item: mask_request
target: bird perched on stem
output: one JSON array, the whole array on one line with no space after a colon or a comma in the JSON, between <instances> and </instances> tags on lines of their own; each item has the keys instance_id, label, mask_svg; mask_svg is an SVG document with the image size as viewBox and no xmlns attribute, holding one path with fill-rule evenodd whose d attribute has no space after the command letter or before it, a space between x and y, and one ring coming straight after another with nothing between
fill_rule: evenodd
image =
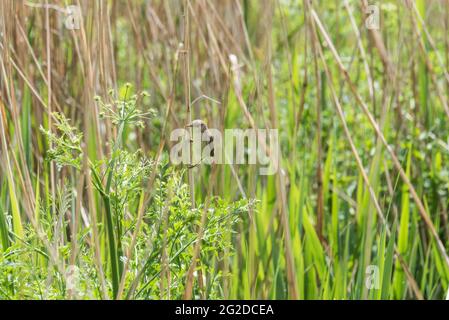
<instances>
[{"instance_id":1,"label":"bird perched on stem","mask_svg":"<svg viewBox=\"0 0 449 320\"><path fill-rule=\"evenodd\" d=\"M204 147L209 146L210 146L210 150L211 150L209 155L210 157L214 157L214 153L213 142L214 140L212 134L210 134L209 130L205 122L199 119L195 119L197 120L194 120L185 127L188 128L192 128L193 130L197 130L201 133L200 140L205 143ZM204 160L202 157L201 159L198 163L189 165L189 169L197 166ZM194 142L192 138L191 138L190 142Z\"/></svg>"}]
</instances>

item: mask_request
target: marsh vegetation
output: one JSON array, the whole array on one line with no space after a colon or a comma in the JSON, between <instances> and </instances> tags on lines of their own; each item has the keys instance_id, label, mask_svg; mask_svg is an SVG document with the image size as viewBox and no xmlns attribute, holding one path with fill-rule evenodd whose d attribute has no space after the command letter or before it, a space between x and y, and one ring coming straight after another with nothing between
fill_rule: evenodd
<instances>
[{"instance_id":1,"label":"marsh vegetation","mask_svg":"<svg viewBox=\"0 0 449 320\"><path fill-rule=\"evenodd\" d=\"M1 0L0 9L0 299L445 299L449 286L449 225L448 218L449 162L449 3L443 0L383 1L372 5L369 1L199 0L144 1L116 0L35 1ZM279 165L274 175L261 175L257 164L174 165L170 160L170 131L187 126L197 119L212 129L276 129L279 136ZM67 11L68 4L77 7L79 11Z\"/></svg>"}]
</instances>

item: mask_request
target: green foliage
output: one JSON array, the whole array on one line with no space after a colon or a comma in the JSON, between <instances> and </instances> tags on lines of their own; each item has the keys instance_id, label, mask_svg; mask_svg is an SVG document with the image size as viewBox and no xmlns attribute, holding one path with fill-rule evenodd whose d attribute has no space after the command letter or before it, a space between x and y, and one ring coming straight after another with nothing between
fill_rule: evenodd
<instances>
[{"instance_id":1,"label":"green foliage","mask_svg":"<svg viewBox=\"0 0 449 320\"><path fill-rule=\"evenodd\" d=\"M83 154L81 148L82 134L76 128L71 126L65 116L56 112L52 114L56 121L55 126L58 130L57 133L53 133L49 130L45 130L41 125L40 130L43 132L47 139L48 144L50 147L47 153L48 159L55 162L60 170L64 166L71 166L80 169Z\"/></svg>"},{"instance_id":2,"label":"green foliage","mask_svg":"<svg viewBox=\"0 0 449 320\"><path fill-rule=\"evenodd\" d=\"M233 230L240 216L246 214L253 205L251 201L228 202L214 196L207 210L207 221L203 238L197 239L204 203L192 208L188 187L183 181L184 172L153 161L146 157L141 150L131 152L122 147L127 137L123 135L124 140L109 141L115 147L107 158L99 160L89 160L92 184L103 200L104 219L100 218L99 233L105 231L107 235L101 241L107 243L108 253L102 260L107 264L108 295L117 295L127 250L131 244L136 225L137 214L141 204L141 196L152 172L157 169L157 177L153 185L154 199L145 209L143 230L138 234L134 258L129 262L130 274L139 276L126 279L125 296L136 298L181 298L184 292L185 277L193 256L193 246L199 239L202 243L200 270L213 276L207 278L205 286L194 290L218 298L222 292L220 280L223 275L216 267L231 256ZM35 231L30 227L21 242L9 247L1 256L0 299L22 299L67 298L66 275L50 264L49 258ZM77 264L77 292L75 296L79 298L96 298L102 295L97 285L100 281L92 251L84 240L92 231L92 226L83 226L74 240L72 226L75 195L73 188L66 184L56 190L55 198L49 197L48 207L42 201L39 205L39 224L45 237L52 243L57 244L59 260L68 262L73 252L72 242L77 241L79 245ZM60 169L66 166L80 170L83 154L81 148L82 136L61 113L53 113L59 133L52 133L41 128L49 146L48 158L56 163ZM105 109L113 114L118 131L124 132L127 126L136 126L142 128L150 113L142 113L137 108L138 99L135 94L130 100L116 100L117 112L113 111L111 106L104 105ZM163 291L164 279L160 276L165 267L170 275L170 286ZM57 279L49 288L44 281L50 274ZM4 215L0 219L2 230L8 229ZM3 236L3 243L8 243L8 239Z\"/></svg>"},{"instance_id":3,"label":"green foliage","mask_svg":"<svg viewBox=\"0 0 449 320\"><path fill-rule=\"evenodd\" d=\"M237 1L231 6L190 0L187 20L181 7L162 0L106 1L99 11L94 1L83 4L83 30L59 31L55 13L50 15L51 37L43 38L48 31L42 22L41 8L26 9L22 2L4 7L0 14L9 31L3 34L0 74L0 299L182 299L191 282L193 299L443 299L449 292L449 267L444 255L449 247L449 178L448 81L447 3L421 0L402 2L387 0L379 4L379 31L364 28L367 15L360 1ZM211 128L278 128L281 157L277 174L260 177L257 165L175 166L167 160L173 142L169 140L170 130L184 127L191 119L201 119ZM107 12L115 12L100 29L94 24ZM69 270L75 270L78 278L75 291L71 287ZM367 285L370 269L377 276L375 288ZM139 91L149 87L151 94Z\"/></svg>"}]
</instances>

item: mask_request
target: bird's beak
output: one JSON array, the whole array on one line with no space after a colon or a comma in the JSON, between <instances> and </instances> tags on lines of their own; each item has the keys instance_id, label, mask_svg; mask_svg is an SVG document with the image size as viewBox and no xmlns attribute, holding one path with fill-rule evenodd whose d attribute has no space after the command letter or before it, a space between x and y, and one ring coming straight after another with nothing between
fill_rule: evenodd
<instances>
[{"instance_id":1,"label":"bird's beak","mask_svg":"<svg viewBox=\"0 0 449 320\"><path fill-rule=\"evenodd\" d=\"M193 125L191 123L185 126L186 128L193 127Z\"/></svg>"}]
</instances>

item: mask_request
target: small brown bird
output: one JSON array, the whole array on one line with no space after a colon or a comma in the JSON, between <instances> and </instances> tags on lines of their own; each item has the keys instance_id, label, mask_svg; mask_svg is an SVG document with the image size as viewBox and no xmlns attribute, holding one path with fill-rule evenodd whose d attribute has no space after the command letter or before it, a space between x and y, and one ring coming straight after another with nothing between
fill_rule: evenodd
<instances>
[{"instance_id":1,"label":"small brown bird","mask_svg":"<svg viewBox=\"0 0 449 320\"><path fill-rule=\"evenodd\" d=\"M199 119L195 119L197 120L194 120L185 127L187 128L191 128L196 129L196 128L200 129L201 134L203 137L204 133L206 137L205 142L205 146L207 146L211 145L210 157L214 157L213 141L213 137L210 133L208 128L205 122ZM200 164L203 160L203 157L198 163L193 165L189 165L189 169L195 167ZM191 142L193 141L192 139Z\"/></svg>"}]
</instances>

